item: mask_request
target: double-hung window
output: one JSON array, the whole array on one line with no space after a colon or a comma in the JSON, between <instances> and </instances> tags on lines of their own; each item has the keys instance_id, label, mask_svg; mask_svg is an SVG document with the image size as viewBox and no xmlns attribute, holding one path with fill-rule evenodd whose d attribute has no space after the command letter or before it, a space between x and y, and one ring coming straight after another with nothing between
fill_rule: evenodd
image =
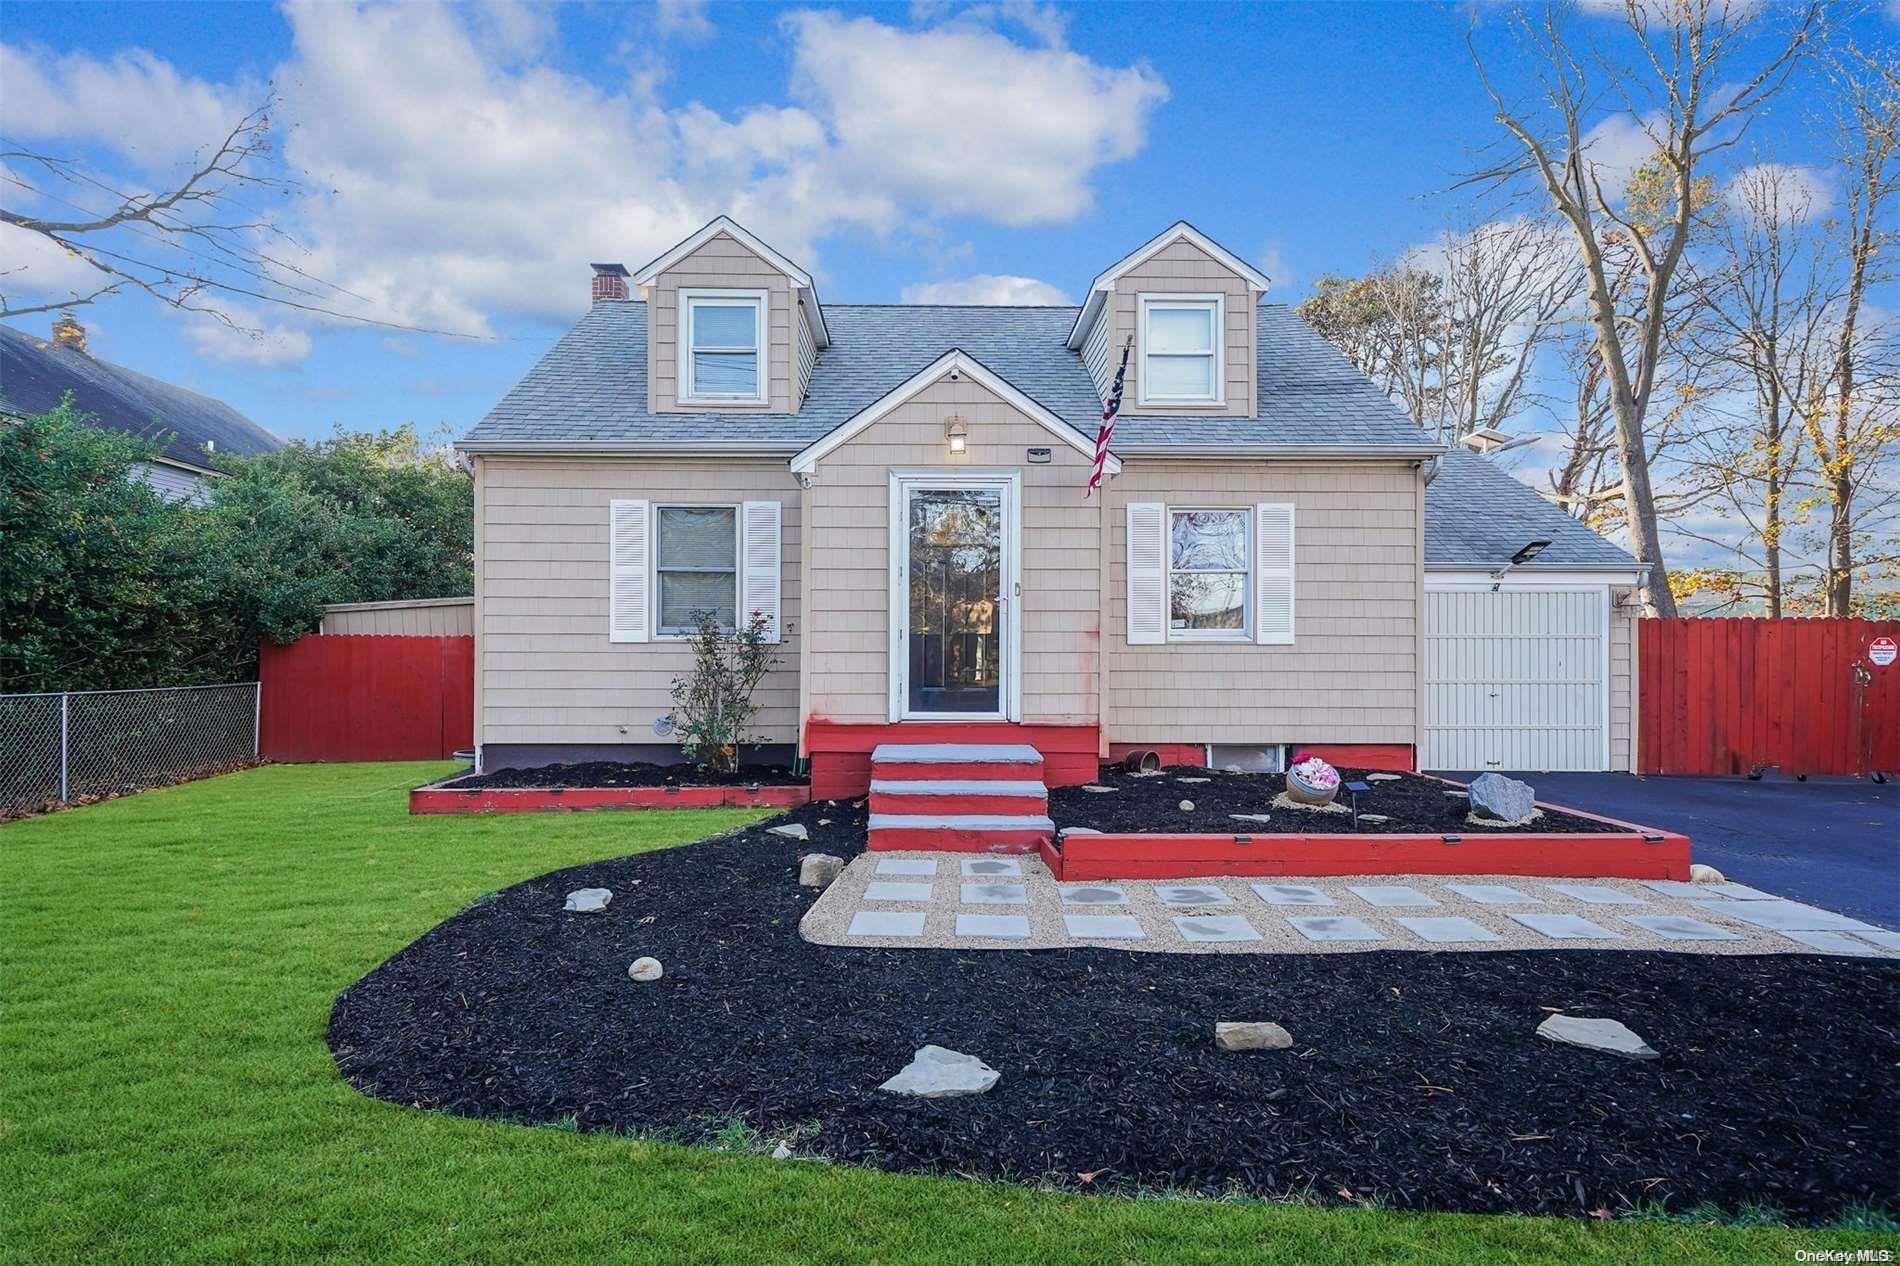
<instances>
[{"instance_id":1,"label":"double-hung window","mask_svg":"<svg viewBox=\"0 0 1900 1266\"><path fill-rule=\"evenodd\" d=\"M680 291L680 399L690 403L762 403L766 401L766 294L761 291Z\"/></svg>"},{"instance_id":2,"label":"double-hung window","mask_svg":"<svg viewBox=\"0 0 1900 1266\"><path fill-rule=\"evenodd\" d=\"M1248 640L1252 565L1253 512L1246 508L1225 509L1169 509L1168 611L1170 640Z\"/></svg>"},{"instance_id":3,"label":"double-hung window","mask_svg":"<svg viewBox=\"0 0 1900 1266\"><path fill-rule=\"evenodd\" d=\"M1221 340L1223 300L1218 296L1143 296L1139 300L1142 356L1139 383L1141 404L1170 405L1218 404L1224 400Z\"/></svg>"},{"instance_id":4,"label":"double-hung window","mask_svg":"<svg viewBox=\"0 0 1900 1266\"><path fill-rule=\"evenodd\" d=\"M723 630L736 627L738 579L738 516L736 506L657 506L655 565L658 595L657 632L663 636L691 636L706 613L716 616Z\"/></svg>"}]
</instances>

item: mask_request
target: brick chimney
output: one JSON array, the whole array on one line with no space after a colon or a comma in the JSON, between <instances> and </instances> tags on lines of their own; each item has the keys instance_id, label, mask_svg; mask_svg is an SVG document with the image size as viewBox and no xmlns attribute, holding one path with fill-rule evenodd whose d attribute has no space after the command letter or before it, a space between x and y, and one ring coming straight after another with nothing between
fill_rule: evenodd
<instances>
[{"instance_id":1,"label":"brick chimney","mask_svg":"<svg viewBox=\"0 0 1900 1266\"><path fill-rule=\"evenodd\" d=\"M624 265L617 263L592 263L594 271L591 289L592 302L597 303L606 300L626 300L629 296L629 271Z\"/></svg>"},{"instance_id":2,"label":"brick chimney","mask_svg":"<svg viewBox=\"0 0 1900 1266\"><path fill-rule=\"evenodd\" d=\"M57 346L83 353L87 352L86 332L84 327L74 319L70 311L62 314L52 323L52 337Z\"/></svg>"}]
</instances>

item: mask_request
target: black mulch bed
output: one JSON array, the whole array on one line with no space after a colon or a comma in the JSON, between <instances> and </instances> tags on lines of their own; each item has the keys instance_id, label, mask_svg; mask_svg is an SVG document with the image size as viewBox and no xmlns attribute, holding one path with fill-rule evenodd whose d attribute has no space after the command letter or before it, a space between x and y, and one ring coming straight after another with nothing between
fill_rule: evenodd
<instances>
[{"instance_id":1,"label":"black mulch bed","mask_svg":"<svg viewBox=\"0 0 1900 1266\"><path fill-rule=\"evenodd\" d=\"M1049 814L1057 827L1085 827L1107 832L1250 834L1356 833L1351 815L1284 809L1271 804L1285 786L1284 775L1213 770L1171 765L1156 775L1138 776L1120 768L1103 767L1095 785L1115 788L1112 793L1089 792L1078 786L1050 790ZM1358 798L1360 812L1390 818L1386 823L1359 823L1359 834L1438 833L1466 834L1491 830L1532 833L1609 833L1622 829L1591 819L1546 809L1539 819L1520 827L1486 827L1467 823L1468 801L1445 793L1456 788L1437 780L1402 773L1397 781L1374 782ZM1270 814L1270 822L1236 822L1232 813ZM1340 769L1342 781L1363 780L1372 771ZM1342 788L1336 802L1350 806L1352 796ZM1195 805L1191 811L1178 807L1184 799ZM1182 778L1210 780L1205 782L1181 782Z\"/></svg>"},{"instance_id":2,"label":"black mulch bed","mask_svg":"<svg viewBox=\"0 0 1900 1266\"><path fill-rule=\"evenodd\" d=\"M827 801L791 813L813 831L809 846L750 830L704 843L547 874L469 906L342 993L327 1032L340 1071L365 1094L456 1114L705 1140L734 1119L833 1161L1108 1189L1162 1187L1384 1202L1392 1207L1581 1214L1655 1204L1773 1205L1798 1221L1827 1220L1853 1201L1894 1205L1900 1162L1900 965L1813 956L1725 957L1601 951L1283 956L1182 956L1108 951L975 952L821 948L802 941L795 926L814 898L794 881L801 851L853 852L863 839L863 811ZM875 1090L928 1041L980 1056L1003 1074L988 1095L940 1101L905 1100ZM1624 1020L1663 1052L1645 1064L1558 1045L1533 1035L1549 1008ZM1213 1048L1212 1024L1224 1018L1277 1019L1296 1037L1290 1052L1227 1054ZM565 892L599 884L616 893L605 914L563 914ZM664 961L663 981L635 985L626 966L649 953Z\"/></svg>"},{"instance_id":3,"label":"black mulch bed","mask_svg":"<svg viewBox=\"0 0 1900 1266\"><path fill-rule=\"evenodd\" d=\"M736 772L718 772L692 764L661 765L652 763L600 761L550 765L524 769L504 769L455 779L442 785L454 789L487 788L571 788L688 786L805 785L809 779L782 765L742 764Z\"/></svg>"}]
</instances>

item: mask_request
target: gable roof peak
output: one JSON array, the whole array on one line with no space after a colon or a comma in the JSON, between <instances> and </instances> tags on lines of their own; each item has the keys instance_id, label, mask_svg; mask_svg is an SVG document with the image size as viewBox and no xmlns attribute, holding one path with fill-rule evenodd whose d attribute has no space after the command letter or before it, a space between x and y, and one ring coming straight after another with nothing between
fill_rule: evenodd
<instances>
[{"instance_id":1,"label":"gable roof peak","mask_svg":"<svg viewBox=\"0 0 1900 1266\"><path fill-rule=\"evenodd\" d=\"M1270 287L1270 278L1239 255L1217 242L1185 219L1180 219L1104 271L1093 280L1070 334L1068 345L1073 349L1080 347L1088 330L1099 313L1119 277L1174 242L1185 240L1212 256L1246 280L1255 291L1263 292Z\"/></svg>"}]
</instances>

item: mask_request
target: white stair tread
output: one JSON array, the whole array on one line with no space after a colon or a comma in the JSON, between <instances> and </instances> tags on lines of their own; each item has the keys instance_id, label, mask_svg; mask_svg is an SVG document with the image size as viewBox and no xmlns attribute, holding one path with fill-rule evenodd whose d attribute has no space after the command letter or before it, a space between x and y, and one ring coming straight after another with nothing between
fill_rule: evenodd
<instances>
[{"instance_id":1,"label":"white stair tread","mask_svg":"<svg viewBox=\"0 0 1900 1266\"><path fill-rule=\"evenodd\" d=\"M872 763L950 763L1041 764L1043 759L1038 750L1028 744L879 744L872 753Z\"/></svg>"},{"instance_id":2,"label":"white stair tread","mask_svg":"<svg viewBox=\"0 0 1900 1266\"><path fill-rule=\"evenodd\" d=\"M1039 780L959 780L955 779L921 780L874 779L869 786L873 794L928 796L986 795L1028 798L1046 798L1047 788Z\"/></svg>"},{"instance_id":3,"label":"white stair tread","mask_svg":"<svg viewBox=\"0 0 1900 1266\"><path fill-rule=\"evenodd\" d=\"M874 831L882 829L989 830L1015 830L1036 829L1053 831L1052 818L1039 815L940 815L870 814L867 829Z\"/></svg>"}]
</instances>

